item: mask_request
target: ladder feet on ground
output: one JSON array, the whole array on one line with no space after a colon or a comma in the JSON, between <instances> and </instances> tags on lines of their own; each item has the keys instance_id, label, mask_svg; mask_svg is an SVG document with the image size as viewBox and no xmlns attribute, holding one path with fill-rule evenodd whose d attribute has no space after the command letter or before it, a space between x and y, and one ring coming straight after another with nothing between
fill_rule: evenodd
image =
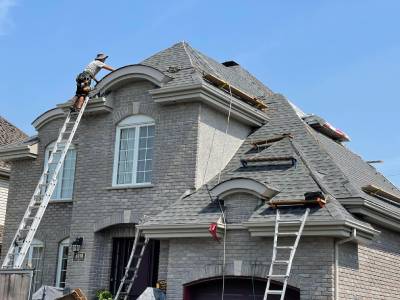
<instances>
[{"instance_id":1,"label":"ladder feet on ground","mask_svg":"<svg viewBox=\"0 0 400 300\"><path fill-rule=\"evenodd\" d=\"M89 100L87 96L79 113L73 115L68 113L49 157L28 206L16 232L2 264L2 268L11 268L20 269L41 221L47 207L48 203L52 196L56 186L58 175L65 160L68 151L78 127L83 114ZM55 168L49 168L50 165Z\"/></svg>"},{"instance_id":2,"label":"ladder feet on ground","mask_svg":"<svg viewBox=\"0 0 400 300\"><path fill-rule=\"evenodd\" d=\"M305 223L309 213L309 208L307 208L304 213L300 219L287 219L281 220L279 211L277 208L276 214L272 258L268 276L266 288L263 300L268 300L268 295L280 295L280 300L284 300L285 296L286 289L291 270L292 264L297 247L304 228ZM278 245L278 237L288 237L295 238L293 245ZM283 280L282 290L270 290L271 282L274 279L279 279ZM280 225L299 225L298 231L280 231ZM274 274L274 268L277 264L282 267L282 265L286 265L286 270L285 274ZM282 258L283 253L289 254L289 258L287 259ZM279 260L277 258L279 250Z\"/></svg>"},{"instance_id":3,"label":"ladder feet on ground","mask_svg":"<svg viewBox=\"0 0 400 300\"><path fill-rule=\"evenodd\" d=\"M134 244L130 254L128 262L125 268L125 272L123 277L121 280L119 287L115 296L114 300L127 300L129 295L138 276L138 274L144 253L149 241L149 238L144 238L144 242L141 242L140 239L143 238L141 230L137 226L135 230L135 235ZM136 254L138 249L140 249L139 254Z\"/></svg>"}]
</instances>

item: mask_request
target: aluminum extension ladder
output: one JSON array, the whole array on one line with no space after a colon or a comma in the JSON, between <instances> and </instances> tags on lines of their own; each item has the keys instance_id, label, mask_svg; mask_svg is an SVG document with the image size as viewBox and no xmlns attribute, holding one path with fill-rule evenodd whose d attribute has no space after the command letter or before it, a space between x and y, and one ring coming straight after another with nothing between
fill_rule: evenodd
<instances>
[{"instance_id":1,"label":"aluminum extension ladder","mask_svg":"<svg viewBox=\"0 0 400 300\"><path fill-rule=\"evenodd\" d=\"M276 215L272 259L269 271L267 284L263 300L267 300L269 295L280 295L280 300L284 300L286 290L288 281L290 274L293 261L296 250L298 246L299 241L303 231L305 223L309 213L310 209L308 207L303 215L300 219L281 219L280 216L279 209L277 209ZM292 232L280 232L278 226L282 224L293 225L300 225L299 230ZM294 245L290 246L286 245L278 245L278 237L295 237ZM283 279L283 285L281 290L270 290L271 280L274 279ZM285 251L290 250L289 258L287 260L281 259L277 259L277 253L279 249ZM274 267L278 265L286 267L286 272L283 274L274 274Z\"/></svg>"},{"instance_id":2,"label":"aluminum extension ladder","mask_svg":"<svg viewBox=\"0 0 400 300\"><path fill-rule=\"evenodd\" d=\"M57 178L65 159L67 153L76 132L81 119L90 97L86 97L81 109L78 113L68 113L52 151L43 171L30 202L16 233L12 241L2 265L3 269L9 268L20 269L44 214L57 184ZM55 166L53 174L50 171L50 164Z\"/></svg>"},{"instance_id":3,"label":"aluminum extension ladder","mask_svg":"<svg viewBox=\"0 0 400 300\"><path fill-rule=\"evenodd\" d=\"M127 300L134 284L135 280L137 279L139 270L145 250L150 239L146 237L142 243L140 239L142 236L142 232L136 225L135 232L135 237L133 246L130 255L125 271L124 275L122 279L116 294L114 300ZM140 253L139 255L135 255L137 247L141 247Z\"/></svg>"}]
</instances>

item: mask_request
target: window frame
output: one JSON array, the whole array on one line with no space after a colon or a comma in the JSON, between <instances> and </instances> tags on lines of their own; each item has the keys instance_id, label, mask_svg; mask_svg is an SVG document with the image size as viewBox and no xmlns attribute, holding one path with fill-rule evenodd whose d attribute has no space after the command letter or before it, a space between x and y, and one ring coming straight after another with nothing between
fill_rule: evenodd
<instances>
[{"instance_id":1,"label":"window frame","mask_svg":"<svg viewBox=\"0 0 400 300\"><path fill-rule=\"evenodd\" d=\"M58 178L56 187L50 200L51 201L71 201L73 200L74 188L75 184L76 167L77 155L75 146L71 143L70 146L67 153L67 156L69 151L74 150L75 152L75 157L74 168L73 177L72 190L71 197L65 198L61 198L62 192L62 182L64 174L64 163L62 166L58 174L59 178ZM51 152L54 148L55 142L51 142L53 143L48 144L45 149L45 157L44 164L46 165L50 156ZM57 194L57 198L53 198L55 194L56 196Z\"/></svg>"},{"instance_id":2,"label":"window frame","mask_svg":"<svg viewBox=\"0 0 400 300\"><path fill-rule=\"evenodd\" d=\"M70 238L68 237L60 242L59 244L58 251L57 265L56 282L56 287L58 287L60 288L61 281L61 277L63 257L63 251L66 246L68 248L68 252L69 254L70 242ZM68 256L67 258L67 265L65 270L67 270L68 266Z\"/></svg>"},{"instance_id":3,"label":"window frame","mask_svg":"<svg viewBox=\"0 0 400 300\"><path fill-rule=\"evenodd\" d=\"M143 187L152 185L152 181L149 182L137 183L137 170L138 164L139 146L139 142L140 128L147 126L154 126L155 131L155 121L151 117L143 115L134 115L126 118L119 122L116 128L115 142L114 149L114 160L112 180L112 187ZM121 133L122 129L128 129L131 128L135 128L135 132L134 155L133 159L132 182L130 183L117 183L118 177L118 168L120 152L120 143ZM152 166L154 159L154 146L153 151ZM153 176L153 169L152 174Z\"/></svg>"}]
</instances>

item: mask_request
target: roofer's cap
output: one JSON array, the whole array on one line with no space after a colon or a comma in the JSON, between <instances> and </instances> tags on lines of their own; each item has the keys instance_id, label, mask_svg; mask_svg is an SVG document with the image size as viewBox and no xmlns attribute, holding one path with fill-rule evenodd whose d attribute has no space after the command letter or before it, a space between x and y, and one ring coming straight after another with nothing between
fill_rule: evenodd
<instances>
[{"instance_id":1,"label":"roofer's cap","mask_svg":"<svg viewBox=\"0 0 400 300\"><path fill-rule=\"evenodd\" d=\"M108 56L103 53L99 53L99 55L98 53L95 59L96 60L104 60L108 58Z\"/></svg>"}]
</instances>

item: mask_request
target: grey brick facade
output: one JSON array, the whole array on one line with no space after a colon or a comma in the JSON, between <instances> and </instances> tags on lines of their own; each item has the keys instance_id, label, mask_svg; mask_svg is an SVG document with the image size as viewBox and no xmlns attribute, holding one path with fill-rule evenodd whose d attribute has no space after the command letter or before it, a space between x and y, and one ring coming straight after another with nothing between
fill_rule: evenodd
<instances>
[{"instance_id":1,"label":"grey brick facade","mask_svg":"<svg viewBox=\"0 0 400 300\"><path fill-rule=\"evenodd\" d=\"M327 137L306 124L282 95L274 94L240 66L228 68L200 54L194 49L177 44L136 65L124 67L104 79L104 90L100 91L107 101L108 108L85 113L73 143L77 153L73 199L69 201L51 201L35 238L45 243L42 284L54 285L56 281L58 251L61 240L83 237L82 253L86 254L84 261L75 261L69 251L66 283L68 288L82 288L93 300L96 290L109 288L114 238L134 237L135 226L144 214L151 218L141 225L146 236L160 241L158 264L158 279L167 280L167 300L182 300L185 288L195 282L223 276L223 244L212 239L208 232L208 225L220 219L221 213L212 200L219 196L224 204L227 220L225 276L265 279L271 260L275 211L269 207L268 200L298 200L305 192L319 190L328 185L328 204L323 208L313 207L295 258L289 285L298 289L302 300L335 300L335 284L339 285L339 299L400 299L400 290L396 285L399 275L396 259L400 250L398 239L400 228L400 209L389 201L364 193L361 188L367 183L372 183L400 197L400 192L359 158L355 159L342 144ZM148 186L112 186L117 126L119 122L132 115L146 115L155 121L155 138L152 183ZM57 138L64 116L48 112L38 129L38 149L36 158L13 159L6 220L5 245L9 245L43 168L46 147ZM217 70L217 74L246 92L264 100L269 110L264 113L202 80L198 69L208 72ZM290 156L296 162L261 164L244 167L239 160L254 155L253 141L281 136L268 151L257 149L257 155ZM291 218L303 215L304 207L282 209L282 216ZM350 236L357 228L357 240L339 246L339 257L335 256L335 243ZM352 163L364 171L355 181L349 172ZM257 188L277 192L277 197L259 193ZM226 136L227 113L231 104L233 110ZM213 188L233 185L216 196ZM338 258L339 282L335 282L335 258ZM234 186L242 179L246 179L248 186ZM170 72L171 65L180 70Z\"/></svg>"}]
</instances>

